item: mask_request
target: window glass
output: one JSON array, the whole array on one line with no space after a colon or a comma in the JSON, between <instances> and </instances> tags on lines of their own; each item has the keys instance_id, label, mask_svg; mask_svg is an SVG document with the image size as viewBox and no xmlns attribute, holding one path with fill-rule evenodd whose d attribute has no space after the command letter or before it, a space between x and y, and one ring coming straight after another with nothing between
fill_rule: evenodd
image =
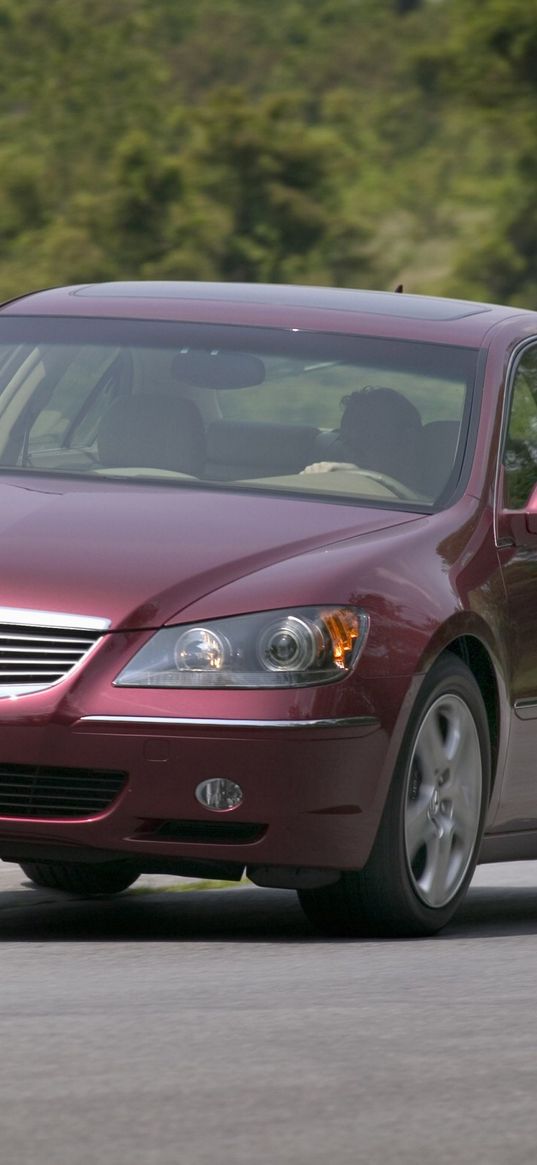
<instances>
[{"instance_id":1,"label":"window glass","mask_svg":"<svg viewBox=\"0 0 537 1165\"><path fill-rule=\"evenodd\" d=\"M505 501L508 508L515 509L524 507L537 481L537 346L533 346L524 353L518 365L514 380L508 428L504 455L505 477Z\"/></svg>"},{"instance_id":2,"label":"window glass","mask_svg":"<svg viewBox=\"0 0 537 1165\"><path fill-rule=\"evenodd\" d=\"M297 365L295 361L265 358L266 378L264 384L251 388L227 391L218 395L222 414L225 418L238 420L279 421L316 425L329 428L338 428L341 420L343 399L352 392L366 388L381 387L392 389L405 397L417 408L422 423L443 420L461 421L466 393L465 380L423 373L416 369L409 373L403 368L395 369L341 361Z\"/></svg>"},{"instance_id":3,"label":"window glass","mask_svg":"<svg viewBox=\"0 0 537 1165\"><path fill-rule=\"evenodd\" d=\"M335 497L375 505L426 508L447 500L459 477L466 441L476 369L477 352L466 348L408 340L239 326L103 319L0 319L0 467L26 472L84 474L174 481L191 477L217 488L240 488Z\"/></svg>"},{"instance_id":4,"label":"window glass","mask_svg":"<svg viewBox=\"0 0 537 1165\"><path fill-rule=\"evenodd\" d=\"M51 382L41 409L29 429L28 440L28 450L30 454L39 450L61 446L71 429L77 426L77 418L84 419L92 410L93 397L99 416L107 397L110 401L118 390L118 369L114 365L114 352L97 347L82 347L72 350L67 348L55 353L56 359L49 375ZM90 415L88 428L91 434L92 428ZM82 441L85 433L81 433Z\"/></svg>"}]
</instances>

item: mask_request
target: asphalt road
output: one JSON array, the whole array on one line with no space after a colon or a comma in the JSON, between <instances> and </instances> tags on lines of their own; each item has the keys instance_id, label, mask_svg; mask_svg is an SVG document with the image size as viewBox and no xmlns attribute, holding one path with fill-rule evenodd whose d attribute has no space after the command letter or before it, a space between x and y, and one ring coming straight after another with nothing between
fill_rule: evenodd
<instances>
[{"instance_id":1,"label":"asphalt road","mask_svg":"<svg viewBox=\"0 0 537 1165\"><path fill-rule=\"evenodd\" d=\"M163 893L164 879L146 879L116 900L65 900L52 892L31 890L15 867L0 866L0 1165L257 1165L466 1165L536 1165L537 1151L537 863L481 868L455 925L434 940L330 942L316 939L290 893L251 888Z\"/></svg>"}]
</instances>

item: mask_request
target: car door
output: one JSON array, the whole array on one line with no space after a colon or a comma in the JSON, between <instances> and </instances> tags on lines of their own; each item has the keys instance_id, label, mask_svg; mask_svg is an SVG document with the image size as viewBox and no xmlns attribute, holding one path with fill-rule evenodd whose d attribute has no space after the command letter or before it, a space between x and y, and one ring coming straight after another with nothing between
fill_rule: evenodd
<instances>
[{"instance_id":1,"label":"car door","mask_svg":"<svg viewBox=\"0 0 537 1165\"><path fill-rule=\"evenodd\" d=\"M511 673L507 678L511 707L511 729L506 768L504 773L499 811L494 828L522 829L537 828L537 518L530 515L532 493L537 486L537 343L535 339L524 346L513 366L497 495L497 543L506 592Z\"/></svg>"}]
</instances>

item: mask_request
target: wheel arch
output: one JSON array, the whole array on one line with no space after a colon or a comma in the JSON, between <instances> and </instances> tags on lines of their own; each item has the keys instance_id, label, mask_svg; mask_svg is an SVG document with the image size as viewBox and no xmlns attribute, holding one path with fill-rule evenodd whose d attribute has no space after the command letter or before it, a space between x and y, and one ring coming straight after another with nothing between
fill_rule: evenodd
<instances>
[{"instance_id":1,"label":"wheel arch","mask_svg":"<svg viewBox=\"0 0 537 1165\"><path fill-rule=\"evenodd\" d=\"M491 655L481 640L472 634L465 634L457 637L445 646L437 660L450 653L456 655L471 671L480 689L483 698L489 730L491 753L491 792L494 787L497 775L500 750L500 690L496 672Z\"/></svg>"}]
</instances>

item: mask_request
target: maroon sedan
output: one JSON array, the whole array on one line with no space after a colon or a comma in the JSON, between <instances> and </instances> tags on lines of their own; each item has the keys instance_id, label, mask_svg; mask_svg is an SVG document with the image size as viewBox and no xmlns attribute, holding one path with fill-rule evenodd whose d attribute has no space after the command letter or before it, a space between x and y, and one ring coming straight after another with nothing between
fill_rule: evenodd
<instances>
[{"instance_id":1,"label":"maroon sedan","mask_svg":"<svg viewBox=\"0 0 537 1165\"><path fill-rule=\"evenodd\" d=\"M309 919L327 933L429 934L448 923L469 884L476 862L537 857L537 313L482 304L396 294L327 289L169 282L77 286L25 296L0 309L0 720L0 857L17 862L35 883L85 895L119 892L143 871L231 879L296 889Z\"/></svg>"}]
</instances>

